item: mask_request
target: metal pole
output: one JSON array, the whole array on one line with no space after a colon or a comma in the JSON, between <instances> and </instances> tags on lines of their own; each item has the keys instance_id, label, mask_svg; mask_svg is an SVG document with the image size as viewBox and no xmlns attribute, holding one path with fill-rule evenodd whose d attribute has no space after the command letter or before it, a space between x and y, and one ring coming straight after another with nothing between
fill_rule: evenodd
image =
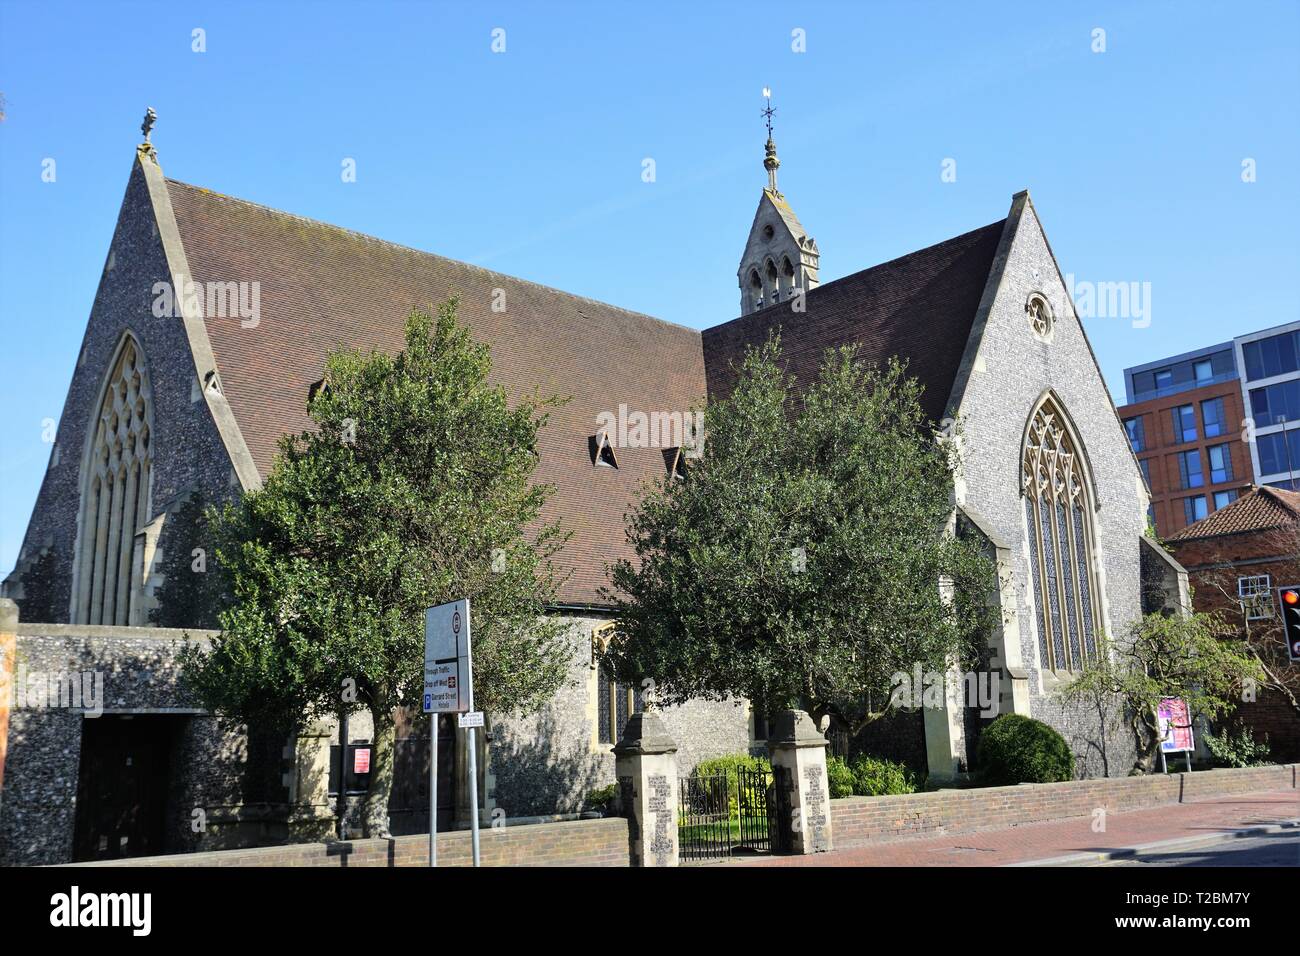
<instances>
[{"instance_id":1,"label":"metal pole","mask_svg":"<svg viewBox=\"0 0 1300 956\"><path fill-rule=\"evenodd\" d=\"M475 727L469 727L468 732L468 767L471 819L472 859L474 868L480 866L479 812L477 777L476 733ZM471 686L469 704L470 712L474 712L473 691Z\"/></svg>"},{"instance_id":2,"label":"metal pole","mask_svg":"<svg viewBox=\"0 0 1300 956\"><path fill-rule=\"evenodd\" d=\"M428 863L429 867L436 867L437 863L436 837L437 833L437 792L439 715L435 712L430 714L430 745L431 749L430 760L429 789L430 794L429 813L429 838Z\"/></svg>"},{"instance_id":3,"label":"metal pole","mask_svg":"<svg viewBox=\"0 0 1300 956\"><path fill-rule=\"evenodd\" d=\"M347 810L347 747L349 735L348 722L348 715L345 709L341 714L339 725L340 761L338 804L339 819L338 824L338 836L340 840L347 840L347 828L346 824Z\"/></svg>"}]
</instances>

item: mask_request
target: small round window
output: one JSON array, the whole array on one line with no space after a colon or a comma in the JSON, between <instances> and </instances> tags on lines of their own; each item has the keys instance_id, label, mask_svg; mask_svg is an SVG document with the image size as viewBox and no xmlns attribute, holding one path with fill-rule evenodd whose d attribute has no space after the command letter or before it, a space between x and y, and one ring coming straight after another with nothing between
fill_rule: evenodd
<instances>
[{"instance_id":1,"label":"small round window","mask_svg":"<svg viewBox=\"0 0 1300 956\"><path fill-rule=\"evenodd\" d=\"M1054 319L1050 305L1044 295L1038 292L1034 292L1029 295L1025 306L1025 310L1034 332L1039 338L1048 339L1052 333Z\"/></svg>"},{"instance_id":2,"label":"small round window","mask_svg":"<svg viewBox=\"0 0 1300 956\"><path fill-rule=\"evenodd\" d=\"M772 240L774 236L774 227L770 224L768 224L763 227L762 234L764 239L768 241Z\"/></svg>"}]
</instances>

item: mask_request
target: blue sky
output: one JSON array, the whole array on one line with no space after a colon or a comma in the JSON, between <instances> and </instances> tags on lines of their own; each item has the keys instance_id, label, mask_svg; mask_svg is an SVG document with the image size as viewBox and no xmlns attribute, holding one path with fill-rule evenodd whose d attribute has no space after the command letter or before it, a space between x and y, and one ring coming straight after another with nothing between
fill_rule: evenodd
<instances>
[{"instance_id":1,"label":"blue sky","mask_svg":"<svg viewBox=\"0 0 1300 956\"><path fill-rule=\"evenodd\" d=\"M0 125L0 308L6 344L0 394L0 574L12 567L49 454L41 421L59 416L147 106L160 114L153 138L168 176L697 327L724 322L738 311L735 269L763 182L761 87L773 87L783 190L820 247L823 282L1002 218L1015 191L1029 187L1063 270L1084 281L1150 283L1150 326L1102 316L1085 323L1115 398L1123 400L1122 368L1300 317L1293 284L1300 271L1300 4L1113 3L593 4L559 3L0 3L0 83L7 117ZM356 160L357 182L342 182L343 159ZM505 53L491 51L493 29L505 29ZM956 182L941 181L942 162L956 160ZM1255 160L1256 182L1242 182L1242 160ZM207 52L192 51L193 29L205 30ZM644 158L655 159L656 181L642 182ZM41 181L45 159L55 159L56 181ZM806 52L792 50L793 30L804 30ZM1093 52L1095 29L1105 29L1105 52Z\"/></svg>"}]
</instances>

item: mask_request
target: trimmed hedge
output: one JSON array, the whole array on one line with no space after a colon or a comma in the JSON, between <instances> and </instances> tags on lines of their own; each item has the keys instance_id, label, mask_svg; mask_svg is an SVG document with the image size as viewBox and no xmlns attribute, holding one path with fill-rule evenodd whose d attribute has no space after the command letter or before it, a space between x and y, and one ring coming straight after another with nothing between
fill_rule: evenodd
<instances>
[{"instance_id":1,"label":"trimmed hedge","mask_svg":"<svg viewBox=\"0 0 1300 956\"><path fill-rule=\"evenodd\" d=\"M1006 714L994 720L981 734L977 750L979 780L982 785L995 786L1034 783L1064 782L1073 779L1075 760L1068 744L1058 732L1045 723L1022 715Z\"/></svg>"}]
</instances>

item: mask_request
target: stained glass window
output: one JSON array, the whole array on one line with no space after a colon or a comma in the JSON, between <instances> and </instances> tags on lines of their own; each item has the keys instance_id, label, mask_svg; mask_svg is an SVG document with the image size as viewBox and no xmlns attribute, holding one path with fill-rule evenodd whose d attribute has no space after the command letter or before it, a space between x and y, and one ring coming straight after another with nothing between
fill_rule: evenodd
<instances>
[{"instance_id":1,"label":"stained glass window","mask_svg":"<svg viewBox=\"0 0 1300 956\"><path fill-rule=\"evenodd\" d=\"M1079 670L1086 659L1096 653L1096 639L1094 567L1088 487L1080 457L1057 405L1049 398L1036 410L1028 430L1022 457L1022 492L1025 496L1033 597L1037 609L1038 645L1043 666L1051 671Z\"/></svg>"}]
</instances>

